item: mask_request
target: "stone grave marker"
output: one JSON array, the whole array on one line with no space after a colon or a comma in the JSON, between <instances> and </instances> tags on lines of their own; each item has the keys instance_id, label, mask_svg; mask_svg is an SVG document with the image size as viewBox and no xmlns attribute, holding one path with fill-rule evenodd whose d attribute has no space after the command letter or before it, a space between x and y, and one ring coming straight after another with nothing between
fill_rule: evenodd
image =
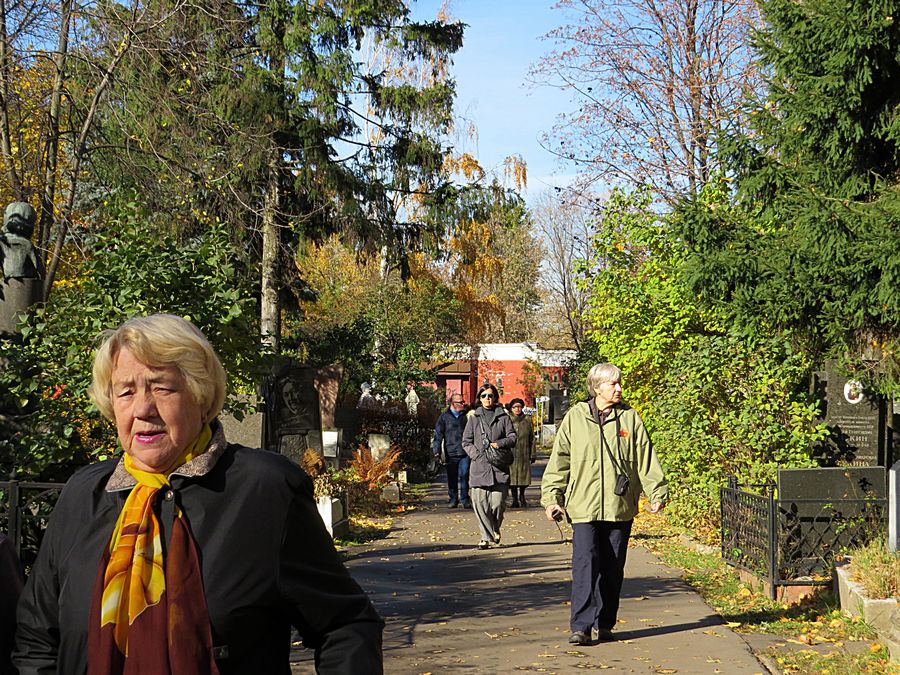
<instances>
[{"instance_id":1,"label":"stone grave marker","mask_svg":"<svg viewBox=\"0 0 900 675\"><path fill-rule=\"evenodd\" d=\"M782 570L791 578L804 577L812 573L821 574L826 573L827 562L832 554L859 541L859 537L871 535L872 520L880 511L867 500L884 500L886 493L886 475L883 466L867 467L836 467L778 470L778 542Z\"/></svg>"},{"instance_id":2,"label":"stone grave marker","mask_svg":"<svg viewBox=\"0 0 900 675\"><path fill-rule=\"evenodd\" d=\"M219 418L224 430L226 438L230 442L254 448L262 447L264 443L263 432L264 416L262 412L253 412L244 415L240 422L231 414L221 414Z\"/></svg>"},{"instance_id":3,"label":"stone grave marker","mask_svg":"<svg viewBox=\"0 0 900 675\"><path fill-rule=\"evenodd\" d=\"M319 394L315 385L316 370L287 360L276 368L271 377L267 379L263 387L266 404L263 435L266 449L279 452L298 462L308 447L322 453L322 442L319 399Z\"/></svg>"},{"instance_id":4,"label":"stone grave marker","mask_svg":"<svg viewBox=\"0 0 900 675\"><path fill-rule=\"evenodd\" d=\"M888 540L889 550L898 552L900 545L900 459L891 468L889 472L889 535Z\"/></svg>"},{"instance_id":5,"label":"stone grave marker","mask_svg":"<svg viewBox=\"0 0 900 675\"><path fill-rule=\"evenodd\" d=\"M874 466L884 466L886 441L885 424L886 406L883 399L865 390L859 381L840 375L830 363L825 372L817 375L817 389L824 402L824 420L832 435L820 444L816 451L825 465L848 465L857 467Z\"/></svg>"}]
</instances>

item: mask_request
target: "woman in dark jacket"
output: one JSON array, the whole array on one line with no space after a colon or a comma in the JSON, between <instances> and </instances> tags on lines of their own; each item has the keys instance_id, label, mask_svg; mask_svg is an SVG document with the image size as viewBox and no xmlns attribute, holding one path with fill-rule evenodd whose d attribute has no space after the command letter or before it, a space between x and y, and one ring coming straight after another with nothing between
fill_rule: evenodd
<instances>
[{"instance_id":1,"label":"woman in dark jacket","mask_svg":"<svg viewBox=\"0 0 900 675\"><path fill-rule=\"evenodd\" d=\"M527 507L525 496L526 487L531 484L531 467L536 458L534 444L534 436L531 418L523 413L524 401L520 398L514 398L508 405L510 416L517 438L514 453L513 463L510 468L510 488L512 500L512 507Z\"/></svg>"},{"instance_id":2,"label":"woman in dark jacket","mask_svg":"<svg viewBox=\"0 0 900 675\"><path fill-rule=\"evenodd\" d=\"M471 460L469 480L471 500L481 534L480 549L486 549L493 545L499 545L501 538L500 532L509 486L509 466L494 466L488 460L484 450L488 444L494 448L512 448L516 442L516 435L510 419L505 410L499 403L499 395L494 385L486 384L479 389L478 396L480 406L469 413L462 441L463 448Z\"/></svg>"},{"instance_id":3,"label":"woman in dark jacket","mask_svg":"<svg viewBox=\"0 0 900 675\"><path fill-rule=\"evenodd\" d=\"M126 673L213 675L290 674L291 626L315 652L317 673L382 673L382 622L366 596L342 564L314 504L312 480L284 456L228 443L217 417L224 401L225 373L211 345L192 323L171 314L134 318L109 333L95 356L90 395L101 412L115 423L123 456L93 464L76 472L63 490L18 606L16 644L13 661L20 674L119 675Z\"/></svg>"},{"instance_id":4,"label":"woman in dark jacket","mask_svg":"<svg viewBox=\"0 0 900 675\"><path fill-rule=\"evenodd\" d=\"M13 543L5 534L0 533L0 675L13 675L17 672L13 669L10 659L15 629L15 618L16 606L23 584L23 573Z\"/></svg>"}]
</instances>

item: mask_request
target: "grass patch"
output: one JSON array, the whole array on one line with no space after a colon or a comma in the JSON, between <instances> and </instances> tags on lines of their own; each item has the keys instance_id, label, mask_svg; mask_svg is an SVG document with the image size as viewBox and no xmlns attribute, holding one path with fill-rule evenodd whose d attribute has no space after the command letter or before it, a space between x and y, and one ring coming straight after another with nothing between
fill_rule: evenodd
<instances>
[{"instance_id":1,"label":"grass patch","mask_svg":"<svg viewBox=\"0 0 900 675\"><path fill-rule=\"evenodd\" d=\"M718 552L703 553L683 544L680 537L686 533L670 525L663 515L652 515L642 512L635 520L632 537L634 542L652 550L669 566L683 570L683 577L726 622L728 627L738 632L769 635L775 638L768 654L784 673L838 675L862 673L885 673L900 675L900 667L890 664L888 651L877 642L877 634L860 619L844 616L834 595L826 592L793 606L769 599L741 581L736 571L722 560Z\"/></svg>"},{"instance_id":2,"label":"grass patch","mask_svg":"<svg viewBox=\"0 0 900 675\"><path fill-rule=\"evenodd\" d=\"M811 649L786 652L775 657L776 662L783 672L800 675L857 675L861 673L899 673L897 666L892 666L886 662L885 649L876 643L870 651L853 654L842 653L838 650L822 653Z\"/></svg>"},{"instance_id":3,"label":"grass patch","mask_svg":"<svg viewBox=\"0 0 900 675\"><path fill-rule=\"evenodd\" d=\"M861 548L851 551L852 567L854 580L862 584L868 597L875 599L900 598L900 555L889 550L885 539L878 538Z\"/></svg>"}]
</instances>

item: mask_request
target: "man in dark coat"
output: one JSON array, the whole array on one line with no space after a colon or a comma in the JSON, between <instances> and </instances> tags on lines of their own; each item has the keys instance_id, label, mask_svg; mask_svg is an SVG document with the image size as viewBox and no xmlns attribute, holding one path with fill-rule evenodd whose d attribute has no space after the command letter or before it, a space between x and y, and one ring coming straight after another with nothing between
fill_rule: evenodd
<instances>
[{"instance_id":1,"label":"man in dark coat","mask_svg":"<svg viewBox=\"0 0 900 675\"><path fill-rule=\"evenodd\" d=\"M462 446L462 435L466 425L465 404L462 396L455 392L450 398L448 410L442 413L436 424L432 451L436 460L440 461L442 445L446 463L449 503L450 508L456 508L461 501L464 508L470 508L471 504L469 497L469 476L470 460Z\"/></svg>"},{"instance_id":2,"label":"man in dark coat","mask_svg":"<svg viewBox=\"0 0 900 675\"><path fill-rule=\"evenodd\" d=\"M21 592L24 581L21 567L12 542L5 534L0 534L0 675L9 675L14 673L10 658L14 639L16 605Z\"/></svg>"}]
</instances>

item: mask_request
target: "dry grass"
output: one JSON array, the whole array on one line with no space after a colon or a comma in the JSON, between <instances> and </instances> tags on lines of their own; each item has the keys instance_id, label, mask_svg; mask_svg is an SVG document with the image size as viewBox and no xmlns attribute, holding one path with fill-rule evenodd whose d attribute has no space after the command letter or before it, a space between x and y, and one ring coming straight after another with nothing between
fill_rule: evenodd
<instances>
[{"instance_id":1,"label":"dry grass","mask_svg":"<svg viewBox=\"0 0 900 675\"><path fill-rule=\"evenodd\" d=\"M900 554L888 550L886 541L882 538L877 538L864 547L852 551L852 564L854 580L862 584L868 596L874 599L900 598Z\"/></svg>"}]
</instances>

